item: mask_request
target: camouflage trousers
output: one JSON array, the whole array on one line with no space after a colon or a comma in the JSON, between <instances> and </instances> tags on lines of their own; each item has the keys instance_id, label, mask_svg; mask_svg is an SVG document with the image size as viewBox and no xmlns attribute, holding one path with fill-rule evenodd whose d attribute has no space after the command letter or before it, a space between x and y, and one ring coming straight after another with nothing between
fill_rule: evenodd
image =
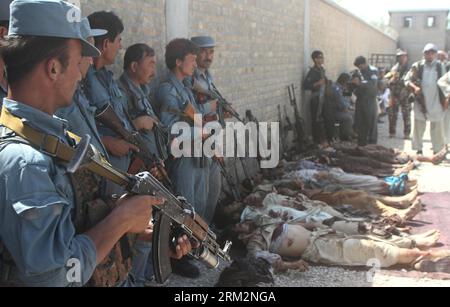
<instances>
[{"instance_id":1,"label":"camouflage trousers","mask_svg":"<svg viewBox=\"0 0 450 307\"><path fill-rule=\"evenodd\" d=\"M390 106L388 111L389 117L389 131L390 135L396 135L398 114L401 108L403 117L404 127L404 137L410 137L411 133L411 117L412 107L409 102L407 97L398 98L396 97L391 97Z\"/></svg>"}]
</instances>

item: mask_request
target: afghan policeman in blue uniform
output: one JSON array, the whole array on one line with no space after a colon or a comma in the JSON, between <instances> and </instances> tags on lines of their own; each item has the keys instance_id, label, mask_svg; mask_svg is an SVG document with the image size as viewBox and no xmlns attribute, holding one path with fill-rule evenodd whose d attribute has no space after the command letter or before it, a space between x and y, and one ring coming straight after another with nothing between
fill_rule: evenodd
<instances>
[{"instance_id":1,"label":"afghan policeman in blue uniform","mask_svg":"<svg viewBox=\"0 0 450 307\"><path fill-rule=\"evenodd\" d=\"M367 63L367 58L360 56L355 59L354 65L359 69L359 77L353 78L353 81L358 85L354 93L357 97L355 115L355 127L358 134L358 145L363 146L370 144L377 144L378 140L378 106L377 99L379 76L378 68L372 66Z\"/></svg>"},{"instance_id":2,"label":"afghan policeman in blue uniform","mask_svg":"<svg viewBox=\"0 0 450 307\"><path fill-rule=\"evenodd\" d=\"M211 92L214 92L213 83L213 78L209 70L214 60L214 56L216 44L213 38L209 36L197 36L190 39L199 48L199 52L197 58L197 68L193 77L193 82L195 82L201 87ZM214 217L215 211L222 189L222 176L220 167L217 161L213 159L208 159L207 175L209 186L209 190L207 198L207 206L204 217L207 222L211 223ZM217 105L217 101L213 101L200 93L196 92L194 87L194 94L205 118L214 118L218 119Z\"/></svg>"},{"instance_id":3,"label":"afghan policeman in blue uniform","mask_svg":"<svg viewBox=\"0 0 450 307\"><path fill-rule=\"evenodd\" d=\"M104 157L108 157L108 153L102 142L101 137L98 131L95 120L95 107L92 106L87 98L85 93L86 81L86 76L89 69L92 64L92 57L83 57L80 66L82 77L82 79L77 88L74 95L72 104L66 108L59 109L56 114L59 117L66 120L68 125L68 129L79 136L90 135L91 137L91 143L99 150ZM106 35L107 31L100 29L91 29L87 18L83 18L81 22L81 36L92 44L94 44L94 37Z\"/></svg>"},{"instance_id":4,"label":"afghan policeman in blue uniform","mask_svg":"<svg viewBox=\"0 0 450 307\"><path fill-rule=\"evenodd\" d=\"M121 89L127 95L128 105L128 116L133 122L133 126L141 135L149 151L162 161L167 159L168 136L166 131L156 114L150 101L150 92L147 85L155 75L156 71L156 58L155 51L149 46L145 44L136 44L127 48L124 58L124 72L118 81ZM154 278L153 269L153 263L151 255L152 243L140 239L135 246L136 251L133 260L133 266L132 271L136 281L139 286L143 286L152 282ZM136 163L132 163L134 169L141 167Z\"/></svg>"},{"instance_id":5,"label":"afghan policeman in blue uniform","mask_svg":"<svg viewBox=\"0 0 450 307\"><path fill-rule=\"evenodd\" d=\"M197 66L196 60L198 51L197 46L188 39L176 39L167 44L165 57L167 67L169 70L167 81L163 82L158 89L157 98L160 108L160 114L162 123L171 131L173 126L177 123L182 122L188 123L191 128L191 143L197 140L201 141L204 137L201 133L197 133L193 126L192 118L188 115L194 113L202 115L201 109L197 104L193 93L190 86L184 81L193 75ZM188 157L184 156L175 158L171 150L172 157L168 159L166 164L176 193L186 198L200 216L204 216L207 206L208 185L205 158ZM174 273L188 277L194 278L199 276L199 270L184 257L183 261L172 263ZM172 142L176 142L178 135L171 135Z\"/></svg>"},{"instance_id":6,"label":"afghan policeman in blue uniform","mask_svg":"<svg viewBox=\"0 0 450 307\"><path fill-rule=\"evenodd\" d=\"M151 102L151 94L148 86L149 82L153 79L156 73L156 58L155 51L149 46L145 44L136 44L127 48L124 58L124 72L118 81L121 90L127 95L128 105L127 111L135 129L139 132L146 142L148 149L159 159L163 161L168 158L167 148L168 142L167 131L160 121L155 111Z\"/></svg>"},{"instance_id":7,"label":"afghan policeman in blue uniform","mask_svg":"<svg viewBox=\"0 0 450 307\"><path fill-rule=\"evenodd\" d=\"M31 286L83 286L96 275L98 285L109 286L125 284L128 276L128 271L115 271L119 264L125 269L122 250L118 244L126 234L144 232L148 227L152 213L152 205L163 203L159 199L143 196L124 199L120 205L109 211L96 223L85 229L77 228L74 222L78 217L79 207L87 204L77 204L71 177L67 171L62 152L67 152L74 145L74 139L68 135L67 123L53 115L58 108L69 107L81 76L79 65L83 57L94 57L99 55L99 51L81 36L79 22L69 22L66 17L71 12L80 13L79 9L65 1L51 0L16 0L11 5L9 37L2 44L1 54L5 62L10 89L8 99L4 99L4 106L0 120L0 235L0 285ZM114 262L112 266L102 265L107 258Z\"/></svg>"},{"instance_id":8,"label":"afghan policeman in blue uniform","mask_svg":"<svg viewBox=\"0 0 450 307\"><path fill-rule=\"evenodd\" d=\"M91 28L104 29L108 31L106 35L95 37L95 45L101 52L101 56L94 59L94 63L88 71L86 79L86 91L87 97L92 105L96 110L96 115L102 112L106 107L111 106L122 122L123 127L130 132L134 130L126 115L126 111L128 102L125 94L121 91L117 82L112 72L105 67L114 64L118 53L122 47L121 43L122 39L121 34L124 30L123 24L119 17L111 12L99 11L88 16L89 21ZM117 133L106 127L97 121L98 128L104 145L108 151L111 164L115 167L122 171L128 171L131 161L132 151L138 151L138 148L122 139ZM108 193L113 194L121 194L122 188L116 186Z\"/></svg>"}]
</instances>

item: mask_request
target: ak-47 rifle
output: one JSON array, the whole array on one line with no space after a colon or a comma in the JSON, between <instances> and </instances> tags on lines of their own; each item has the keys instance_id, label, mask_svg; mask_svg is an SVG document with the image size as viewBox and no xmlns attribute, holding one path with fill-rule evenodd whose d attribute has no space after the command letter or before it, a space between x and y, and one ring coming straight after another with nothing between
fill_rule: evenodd
<instances>
[{"instance_id":1,"label":"ak-47 rifle","mask_svg":"<svg viewBox=\"0 0 450 307\"><path fill-rule=\"evenodd\" d=\"M322 122L324 121L323 114L323 110L325 105L326 95L328 85L328 81L325 75L325 71L322 67L320 71L322 81L323 80L325 80L325 84L324 84L320 86L319 95L319 103L318 108L316 121L318 122Z\"/></svg>"},{"instance_id":2,"label":"ak-47 rifle","mask_svg":"<svg viewBox=\"0 0 450 307\"><path fill-rule=\"evenodd\" d=\"M140 151L136 153L137 157L142 160L147 170L151 170L155 166L162 177L163 183L170 189L172 189L172 184L170 179L166 171L159 158L149 150L144 140L138 131L130 132L124 128L122 122L116 113L109 104L105 109L98 113L96 119L106 127L112 130L116 133L126 141L138 147Z\"/></svg>"},{"instance_id":3,"label":"ak-47 rifle","mask_svg":"<svg viewBox=\"0 0 450 307\"><path fill-rule=\"evenodd\" d=\"M427 119L428 113L428 111L424 94L422 90L422 80L420 76L418 75L420 74L418 70L414 67L412 68L413 72L413 78L412 82L415 86L420 88L420 93L418 94L414 93L415 99L418 104L419 104L421 112L424 114L425 119Z\"/></svg>"},{"instance_id":4,"label":"ak-47 rifle","mask_svg":"<svg viewBox=\"0 0 450 307\"><path fill-rule=\"evenodd\" d=\"M239 121L243 122L239 114L225 98L221 94L212 82L212 90L206 89L196 80L194 78L194 83L192 89L196 92L206 96L213 100L217 100L218 102L219 110L218 115L219 113L219 121L222 126L225 126L225 122L224 111L231 114L235 118Z\"/></svg>"},{"instance_id":5,"label":"ak-47 rifle","mask_svg":"<svg viewBox=\"0 0 450 307\"><path fill-rule=\"evenodd\" d=\"M287 131L287 127L283 121L281 107L279 104L277 108L278 110L278 119L280 124L280 128L281 132L280 137L281 147L284 153L287 151L286 135Z\"/></svg>"},{"instance_id":6,"label":"ak-47 rifle","mask_svg":"<svg viewBox=\"0 0 450 307\"><path fill-rule=\"evenodd\" d=\"M428 115L428 109L427 109L425 97L423 92L421 88L419 95L415 93L416 100L418 103L423 114L424 114L425 118L426 119ZM420 87L420 83L415 83L417 84L415 85Z\"/></svg>"},{"instance_id":7,"label":"ak-47 rifle","mask_svg":"<svg viewBox=\"0 0 450 307\"><path fill-rule=\"evenodd\" d=\"M295 122L295 138L297 142L298 148L301 151L303 151L306 141L302 120L298 106L297 101L295 89L295 85L293 84L289 86L288 85L288 90L290 102L291 106L294 108Z\"/></svg>"},{"instance_id":8,"label":"ak-47 rifle","mask_svg":"<svg viewBox=\"0 0 450 307\"><path fill-rule=\"evenodd\" d=\"M217 241L217 235L210 230L208 225L200 216L196 214L194 208L183 197L177 197L148 172L132 175L118 171L105 161L101 155L90 146L90 136L86 135L78 145L72 159L67 167L68 173L74 173L81 167L85 167L91 171L125 188L132 195L143 195L154 196L166 200L163 205L155 206L152 253L155 276L158 283L164 283L172 273L169 242L175 242L179 235L186 234L194 246L198 246L189 254L195 258L202 261L211 268L217 268L220 259L231 261L229 254L232 243L227 241L223 250Z\"/></svg>"},{"instance_id":9,"label":"ak-47 rifle","mask_svg":"<svg viewBox=\"0 0 450 307\"><path fill-rule=\"evenodd\" d=\"M285 123L285 133L289 132L294 130L293 125L289 116L288 117L287 106L285 105L283 106L285 118L286 125Z\"/></svg>"}]
</instances>

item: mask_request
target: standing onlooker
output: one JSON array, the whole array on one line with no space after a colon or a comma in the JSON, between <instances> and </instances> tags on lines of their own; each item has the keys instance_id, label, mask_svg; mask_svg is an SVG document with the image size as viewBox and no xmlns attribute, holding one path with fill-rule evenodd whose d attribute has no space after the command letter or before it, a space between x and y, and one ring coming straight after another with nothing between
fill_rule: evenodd
<instances>
[{"instance_id":1,"label":"standing onlooker","mask_svg":"<svg viewBox=\"0 0 450 307\"><path fill-rule=\"evenodd\" d=\"M324 55L322 51L314 51L311 56L314 62L314 66L309 71L303 85L303 90L307 90L311 91L311 101L310 106L311 110L312 130L314 142L317 144L321 144L325 142L325 132L323 114L323 109L325 102L325 96L327 81L325 74L325 70L323 66L324 62Z\"/></svg>"},{"instance_id":2,"label":"standing onlooker","mask_svg":"<svg viewBox=\"0 0 450 307\"><path fill-rule=\"evenodd\" d=\"M444 118L445 112L443 104L444 98L437 85L438 80L444 75L443 67L437 59L437 47L432 44L427 44L423 51L424 55L424 59L418 62L414 63L411 69L405 79L405 84L413 90L416 96L416 102L414 107L415 121L413 145L413 149L417 150L418 154L423 154L423 139L426 128L427 122L431 122L431 138L434 152L438 153L444 148Z\"/></svg>"},{"instance_id":3,"label":"standing onlooker","mask_svg":"<svg viewBox=\"0 0 450 307\"><path fill-rule=\"evenodd\" d=\"M448 109L449 105L450 93L450 72L446 73L443 77L439 79L438 84L442 92L446 98L447 99L444 104L444 108L446 108L447 109L445 113L444 122L444 129L445 143L446 145L450 144L450 110Z\"/></svg>"},{"instance_id":4,"label":"standing onlooker","mask_svg":"<svg viewBox=\"0 0 450 307\"><path fill-rule=\"evenodd\" d=\"M354 83L356 87L355 94L357 98L356 104L355 121L355 127L358 134L358 144L361 146L365 146L368 144L377 144L378 138L378 107L377 103L378 85L378 69L367 64L367 59L361 56L355 59L354 65L359 69L360 73L354 74L352 78L352 83Z\"/></svg>"},{"instance_id":5,"label":"standing onlooker","mask_svg":"<svg viewBox=\"0 0 450 307\"><path fill-rule=\"evenodd\" d=\"M438 59L442 64L443 65L446 72L450 71L450 62L448 60L448 53L442 50L441 49L439 52L438 50Z\"/></svg>"},{"instance_id":6,"label":"standing onlooker","mask_svg":"<svg viewBox=\"0 0 450 307\"><path fill-rule=\"evenodd\" d=\"M402 112L404 125L404 138L409 140L411 133L411 115L412 107L409 101L409 91L405 84L404 79L409 71L408 62L408 53L400 49L397 52L397 63L385 77L388 82L391 91L391 95L389 105L389 133L391 138L396 137L397 121L400 107Z\"/></svg>"}]
</instances>

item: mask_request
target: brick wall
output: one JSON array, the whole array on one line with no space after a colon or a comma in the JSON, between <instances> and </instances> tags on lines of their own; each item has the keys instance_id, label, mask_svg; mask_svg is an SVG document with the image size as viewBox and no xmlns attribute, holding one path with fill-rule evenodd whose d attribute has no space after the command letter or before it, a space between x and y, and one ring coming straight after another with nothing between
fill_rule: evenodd
<instances>
[{"instance_id":1,"label":"brick wall","mask_svg":"<svg viewBox=\"0 0 450 307\"><path fill-rule=\"evenodd\" d=\"M122 72L123 58L127 47L136 43L145 43L154 48L157 55L158 63L158 71L163 72L165 67L164 60L164 49L166 44L165 27L165 0L129 0L125 1L121 0L81 0L81 7L83 15L87 16L93 12L101 10L113 11L121 18L125 26L125 30L123 34L123 47L117 59L117 64L113 67L113 71L118 74Z\"/></svg>"},{"instance_id":2,"label":"brick wall","mask_svg":"<svg viewBox=\"0 0 450 307\"><path fill-rule=\"evenodd\" d=\"M247 109L251 109L258 118L268 120L277 120L277 105L287 103L287 84L292 83L300 84L303 64L303 1L291 0L254 1L248 0L241 1L223 0L190 0L190 35L197 35L208 34L214 36L218 43L216 62L212 69L217 83L225 96L235 103L242 114Z\"/></svg>"}]
</instances>

